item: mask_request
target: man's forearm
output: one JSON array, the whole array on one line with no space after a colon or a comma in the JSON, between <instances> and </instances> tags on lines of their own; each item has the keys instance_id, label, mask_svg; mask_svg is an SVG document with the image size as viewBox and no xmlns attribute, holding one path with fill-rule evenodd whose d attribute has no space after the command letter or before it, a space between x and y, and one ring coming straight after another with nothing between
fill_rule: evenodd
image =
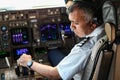
<instances>
[{"instance_id":1,"label":"man's forearm","mask_svg":"<svg viewBox=\"0 0 120 80\"><path fill-rule=\"evenodd\" d=\"M58 71L56 67L52 67L47 65L45 65L35 62L33 62L33 66L32 64L31 69L46 77L52 79L60 79L60 77Z\"/></svg>"}]
</instances>

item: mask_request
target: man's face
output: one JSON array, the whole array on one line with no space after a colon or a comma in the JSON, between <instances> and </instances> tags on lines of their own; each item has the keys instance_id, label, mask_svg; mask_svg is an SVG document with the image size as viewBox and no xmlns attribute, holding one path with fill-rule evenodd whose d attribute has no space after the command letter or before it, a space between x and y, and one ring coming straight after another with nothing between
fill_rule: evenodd
<instances>
[{"instance_id":1,"label":"man's face","mask_svg":"<svg viewBox=\"0 0 120 80\"><path fill-rule=\"evenodd\" d=\"M71 22L71 27L76 35L79 37L84 37L86 35L90 34L93 30L91 28L92 25L91 22L87 22L84 17L84 13L83 10L75 9L74 11L69 14L69 19Z\"/></svg>"}]
</instances>

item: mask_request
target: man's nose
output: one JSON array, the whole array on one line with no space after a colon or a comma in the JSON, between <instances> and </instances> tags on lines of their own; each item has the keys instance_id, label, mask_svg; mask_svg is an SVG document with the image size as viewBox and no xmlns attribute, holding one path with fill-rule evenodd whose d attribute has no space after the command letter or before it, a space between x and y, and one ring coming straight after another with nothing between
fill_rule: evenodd
<instances>
[{"instance_id":1,"label":"man's nose","mask_svg":"<svg viewBox=\"0 0 120 80\"><path fill-rule=\"evenodd\" d=\"M72 21L70 27L73 32L75 28L75 26L73 22Z\"/></svg>"}]
</instances>

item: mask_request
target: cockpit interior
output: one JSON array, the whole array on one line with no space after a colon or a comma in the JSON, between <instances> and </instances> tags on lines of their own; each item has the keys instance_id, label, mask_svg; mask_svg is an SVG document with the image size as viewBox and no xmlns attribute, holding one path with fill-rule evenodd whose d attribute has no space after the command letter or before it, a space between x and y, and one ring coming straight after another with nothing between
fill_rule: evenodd
<instances>
[{"instance_id":1,"label":"cockpit interior","mask_svg":"<svg viewBox=\"0 0 120 80\"><path fill-rule=\"evenodd\" d=\"M32 56L34 60L42 64L51 65L49 66L53 66L57 65L55 63L51 63L51 61L50 57L48 53L53 51L52 50L60 49L59 50L65 53L65 55L68 55L73 46L79 41L82 39L78 39L78 38L71 29L70 26L70 22L68 18L68 14L66 13L66 9L65 5L64 0L58 0L60 1L52 0L47 0L49 1L41 0L18 0L20 1L13 0L7 1L9 0L0 0L1 1L0 6L0 73L1 77L0 80L50 80L45 77L33 71L26 68L27 67L22 67L17 65L17 59L23 54L28 54ZM115 24L115 32L116 36L114 41L112 43L112 47L114 43L118 45L119 45L120 41L120 32L119 34L120 26L120 1L118 0L109 0L114 4L117 18L116 20L117 24ZM109 74L111 70L112 72L111 75L115 75L111 78L107 80L119 80L120 78L119 72L116 72L117 70L120 71L120 69L118 69L120 57L120 52L115 50L114 49L114 53L119 52L115 55L117 55L117 57L113 58L116 62L114 62L114 65L112 64L113 59L112 61L111 59L111 64L109 67L109 69L112 65L114 66L115 70L114 68L113 72L110 68ZM57 55L57 50L55 54L54 52L53 55L58 57L57 59L59 60L59 55ZM98 2L101 0L93 0ZM82 79L85 80L90 80L88 79ZM97 80L99 79L95 79L93 80ZM55 60L54 57L53 60Z\"/></svg>"}]
</instances>

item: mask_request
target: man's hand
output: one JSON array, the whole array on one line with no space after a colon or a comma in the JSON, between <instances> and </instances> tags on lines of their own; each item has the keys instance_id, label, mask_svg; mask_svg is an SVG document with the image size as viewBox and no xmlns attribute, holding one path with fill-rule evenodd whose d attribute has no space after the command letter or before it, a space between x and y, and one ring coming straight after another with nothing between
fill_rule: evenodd
<instances>
[{"instance_id":1,"label":"man's hand","mask_svg":"<svg viewBox=\"0 0 120 80\"><path fill-rule=\"evenodd\" d=\"M33 60L32 59L31 55L23 54L23 56L22 54L18 60L17 59L17 64L21 66L27 67L28 60L29 61Z\"/></svg>"}]
</instances>

